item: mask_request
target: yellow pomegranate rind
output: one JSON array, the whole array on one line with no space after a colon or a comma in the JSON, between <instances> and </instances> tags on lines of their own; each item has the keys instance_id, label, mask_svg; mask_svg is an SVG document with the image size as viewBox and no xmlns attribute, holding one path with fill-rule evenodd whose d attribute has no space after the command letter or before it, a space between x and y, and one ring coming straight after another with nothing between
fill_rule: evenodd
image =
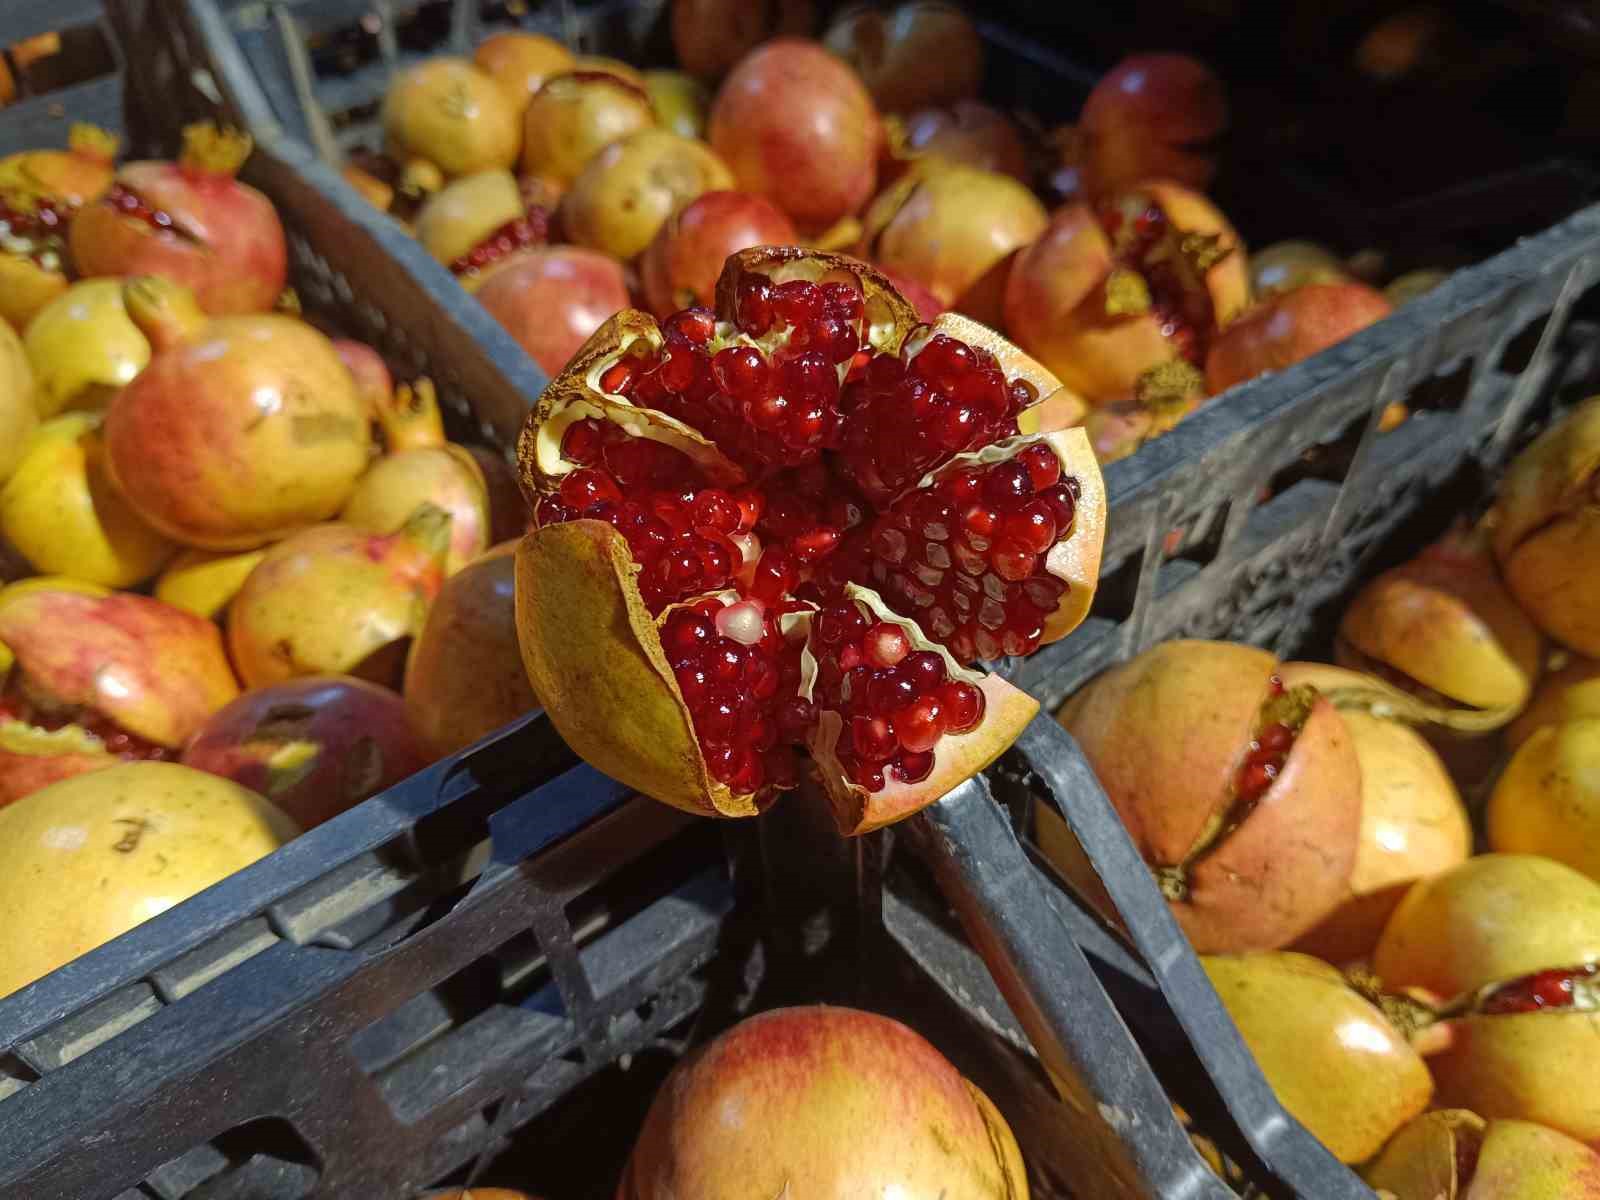
<instances>
[{"instance_id":1,"label":"yellow pomegranate rind","mask_svg":"<svg viewBox=\"0 0 1600 1200\"><path fill-rule=\"evenodd\" d=\"M516 556L516 616L523 661L531 684L562 738L581 757L629 787L676 808L699 815L739 817L758 813L753 795L736 795L709 774L697 743L689 713L661 647L655 622L633 582L635 566L623 536L602 521L579 520L538 529L524 537Z\"/></svg>"},{"instance_id":2,"label":"yellow pomegranate rind","mask_svg":"<svg viewBox=\"0 0 1600 1200\"><path fill-rule=\"evenodd\" d=\"M1581 508L1593 479L1600 470L1600 397L1591 398L1581 405L1564 421L1543 434L1516 458L1501 483L1499 495L1487 522L1496 556L1507 566L1516 549L1554 516Z\"/></svg>"}]
</instances>

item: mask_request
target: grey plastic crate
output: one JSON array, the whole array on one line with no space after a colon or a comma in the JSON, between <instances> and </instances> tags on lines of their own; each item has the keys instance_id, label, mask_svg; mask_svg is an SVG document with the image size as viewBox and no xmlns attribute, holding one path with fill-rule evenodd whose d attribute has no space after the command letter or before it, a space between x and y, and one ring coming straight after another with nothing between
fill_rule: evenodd
<instances>
[{"instance_id":1,"label":"grey plastic crate","mask_svg":"<svg viewBox=\"0 0 1600 1200\"><path fill-rule=\"evenodd\" d=\"M0 11L0 34L8 45L42 34L59 33L62 40L60 53L19 79L19 98L0 110L0 155L43 146L65 145L69 122L86 121L116 132L121 128L121 95L122 53L106 14L104 0L8 0Z\"/></svg>"}]
</instances>

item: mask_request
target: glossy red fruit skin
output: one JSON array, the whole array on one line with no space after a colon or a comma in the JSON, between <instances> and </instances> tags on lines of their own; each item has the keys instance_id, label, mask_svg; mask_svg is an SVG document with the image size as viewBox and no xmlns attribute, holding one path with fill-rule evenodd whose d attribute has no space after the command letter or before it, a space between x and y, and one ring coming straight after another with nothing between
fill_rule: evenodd
<instances>
[{"instance_id":1,"label":"glossy red fruit skin","mask_svg":"<svg viewBox=\"0 0 1600 1200\"><path fill-rule=\"evenodd\" d=\"M685 307L710 306L714 301L715 285L725 259L739 250L762 245L792 245L799 239L793 223L781 209L766 197L735 191L719 190L702 194L667 221L641 257L639 268L646 305L662 319Z\"/></svg>"},{"instance_id":2,"label":"glossy red fruit skin","mask_svg":"<svg viewBox=\"0 0 1600 1200\"><path fill-rule=\"evenodd\" d=\"M1216 173L1214 155L1196 147L1218 137L1227 128L1228 112L1223 84L1210 69L1193 58L1178 54L1140 54L1123 60L1099 81L1086 100L1079 121L1082 164L1087 185L1093 194L1102 195L1151 179L1164 179L1204 191Z\"/></svg>"},{"instance_id":3,"label":"glossy red fruit skin","mask_svg":"<svg viewBox=\"0 0 1600 1200\"><path fill-rule=\"evenodd\" d=\"M1359 283L1309 284L1269 300L1237 319L1217 336L1208 352L1205 369L1207 389L1213 396L1267 371L1282 370L1336 344L1391 314L1392 306L1382 293Z\"/></svg>"},{"instance_id":4,"label":"glossy red fruit skin","mask_svg":"<svg viewBox=\"0 0 1600 1200\"><path fill-rule=\"evenodd\" d=\"M477 298L548 375L555 376L590 336L609 317L630 304L623 268L614 259L594 251L568 246L539 247L498 270L476 293Z\"/></svg>"},{"instance_id":5,"label":"glossy red fruit skin","mask_svg":"<svg viewBox=\"0 0 1600 1200\"><path fill-rule=\"evenodd\" d=\"M409 721L401 697L387 688L347 676L310 676L251 691L215 713L193 736L182 754L182 764L228 778L267 797L305 829L321 824L421 769L429 761ZM305 743L310 755L303 765L274 765L273 760L291 742Z\"/></svg>"},{"instance_id":6,"label":"glossy red fruit skin","mask_svg":"<svg viewBox=\"0 0 1600 1200\"><path fill-rule=\"evenodd\" d=\"M766 196L785 210L802 232L818 231L859 210L874 191L881 131L877 110L855 72L816 44L789 37L767 42L739 63L718 93L709 118L708 135L713 149L729 166L742 189Z\"/></svg>"}]
</instances>

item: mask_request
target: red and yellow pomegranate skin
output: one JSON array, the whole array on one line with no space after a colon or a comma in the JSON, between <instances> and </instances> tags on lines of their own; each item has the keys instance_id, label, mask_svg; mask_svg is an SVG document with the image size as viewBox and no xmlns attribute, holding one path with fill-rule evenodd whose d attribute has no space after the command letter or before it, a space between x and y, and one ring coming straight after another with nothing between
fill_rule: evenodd
<instances>
[{"instance_id":1,"label":"red and yellow pomegranate skin","mask_svg":"<svg viewBox=\"0 0 1600 1200\"><path fill-rule=\"evenodd\" d=\"M1310 283L1273 298L1252 309L1222 331L1212 343L1205 362L1207 389L1215 395L1264 373L1284 369L1334 345L1389 315L1393 308L1383 294L1363 284L1351 283Z\"/></svg>"},{"instance_id":2,"label":"red and yellow pomegranate skin","mask_svg":"<svg viewBox=\"0 0 1600 1200\"><path fill-rule=\"evenodd\" d=\"M562 198L560 213L562 228L568 239L627 261L640 255L666 222L676 212L707 191L732 188L734 180L726 165L701 141L658 128L641 130L603 148L585 167Z\"/></svg>"},{"instance_id":3,"label":"red and yellow pomegranate skin","mask_svg":"<svg viewBox=\"0 0 1600 1200\"><path fill-rule=\"evenodd\" d=\"M712 1200L789 1194L823 1200L851 1200L880 1195L916 1200L1026 1200L1028 1188L1019 1149L1007 1124L991 1102L924 1039L898 1021L845 1007L777 1009L742 1021L678 1068L658 1092L624 1174L617 1200L662 1200L686 1195Z\"/></svg>"},{"instance_id":4,"label":"red and yellow pomegranate skin","mask_svg":"<svg viewBox=\"0 0 1600 1200\"><path fill-rule=\"evenodd\" d=\"M629 306L630 299L623 270L614 258L580 247L558 246L532 250L494 273L477 291L478 299L547 374L554 376L610 316Z\"/></svg>"},{"instance_id":5,"label":"red and yellow pomegranate skin","mask_svg":"<svg viewBox=\"0 0 1600 1200\"><path fill-rule=\"evenodd\" d=\"M976 94L982 81L984 58L982 41L970 18L956 5L930 0L910 0L887 12L860 6L841 15L824 34L823 44L855 69L880 108L885 112L906 113L925 107L967 100Z\"/></svg>"},{"instance_id":6,"label":"red and yellow pomegranate skin","mask_svg":"<svg viewBox=\"0 0 1600 1200\"><path fill-rule=\"evenodd\" d=\"M528 103L548 78L571 71L575 61L571 51L559 42L546 36L519 31L506 31L491 35L478 44L473 55L474 65L491 76L500 86L519 120Z\"/></svg>"},{"instance_id":7,"label":"red and yellow pomegranate skin","mask_svg":"<svg viewBox=\"0 0 1600 1200\"><path fill-rule=\"evenodd\" d=\"M1191 57L1177 54L1140 54L1125 59L1099 80L1085 102L1078 124L1080 165L1091 192L1104 196L1149 180L1164 179L1203 192L1215 176L1216 164L1209 145L1228 128L1228 108L1223 84L1209 68Z\"/></svg>"},{"instance_id":8,"label":"red and yellow pomegranate skin","mask_svg":"<svg viewBox=\"0 0 1600 1200\"><path fill-rule=\"evenodd\" d=\"M667 219L639 260L639 269L646 306L660 319L682 308L713 305L722 262L737 252L755 246L793 244L799 235L784 212L765 197L731 190L711 190L696 198Z\"/></svg>"},{"instance_id":9,"label":"red and yellow pomegranate skin","mask_svg":"<svg viewBox=\"0 0 1600 1200\"><path fill-rule=\"evenodd\" d=\"M1016 124L1000 110L974 100L959 100L946 107L930 107L911 113L904 121L903 152L911 157L932 156L1008 175L1027 185L1032 175L1028 146Z\"/></svg>"},{"instance_id":10,"label":"red and yellow pomegranate skin","mask_svg":"<svg viewBox=\"0 0 1600 1200\"><path fill-rule=\"evenodd\" d=\"M549 78L525 108L519 174L540 181L541 186L557 195L566 190L599 151L621 138L656 125L656 118L642 81L636 84L611 72L593 69L579 69Z\"/></svg>"},{"instance_id":11,"label":"red and yellow pomegranate skin","mask_svg":"<svg viewBox=\"0 0 1600 1200\"><path fill-rule=\"evenodd\" d=\"M1468 1110L1446 1108L1427 1113L1406 1125L1362 1172L1368 1184L1401 1200L1594 1200L1600 1196L1600 1156L1591 1148L1558 1131L1531 1122L1515 1120L1487 1120Z\"/></svg>"},{"instance_id":12,"label":"red and yellow pomegranate skin","mask_svg":"<svg viewBox=\"0 0 1600 1200\"><path fill-rule=\"evenodd\" d=\"M388 150L402 165L418 161L430 164L448 178L492 168L509 168L516 162L519 148L518 106L498 78L465 59L439 55L405 71L388 87L381 116Z\"/></svg>"}]
</instances>

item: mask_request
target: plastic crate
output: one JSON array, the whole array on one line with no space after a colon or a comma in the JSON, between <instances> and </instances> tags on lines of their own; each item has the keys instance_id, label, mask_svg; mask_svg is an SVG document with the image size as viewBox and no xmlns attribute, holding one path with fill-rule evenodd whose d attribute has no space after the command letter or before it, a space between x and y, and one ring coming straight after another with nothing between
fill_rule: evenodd
<instances>
[{"instance_id":1,"label":"plastic crate","mask_svg":"<svg viewBox=\"0 0 1600 1200\"><path fill-rule=\"evenodd\" d=\"M0 155L39 146L65 144L68 122L86 121L115 132L120 130L122 53L106 14L104 0L9 0L0 16L0 32L9 46L39 35L54 33L60 37L59 51L24 71L17 71L17 99L0 110Z\"/></svg>"}]
</instances>

